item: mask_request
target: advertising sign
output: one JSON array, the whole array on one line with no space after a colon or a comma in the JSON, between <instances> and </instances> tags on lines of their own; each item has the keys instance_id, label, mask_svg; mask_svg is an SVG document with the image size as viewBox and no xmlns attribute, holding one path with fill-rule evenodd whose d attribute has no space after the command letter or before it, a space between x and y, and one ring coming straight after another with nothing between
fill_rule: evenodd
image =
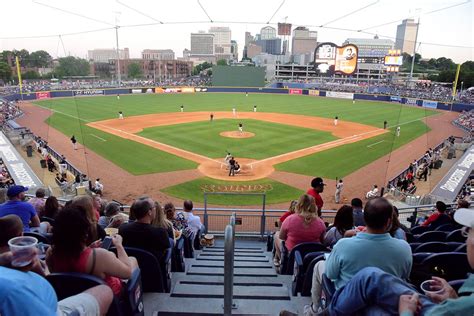
<instances>
[{"instance_id":1,"label":"advertising sign","mask_svg":"<svg viewBox=\"0 0 474 316\"><path fill-rule=\"evenodd\" d=\"M161 94L165 92L163 88L159 87L155 87L155 93Z\"/></svg>"},{"instance_id":2,"label":"advertising sign","mask_svg":"<svg viewBox=\"0 0 474 316\"><path fill-rule=\"evenodd\" d=\"M390 101L393 102L397 102L401 103L402 102L402 98L399 96L390 96Z\"/></svg>"},{"instance_id":3,"label":"advertising sign","mask_svg":"<svg viewBox=\"0 0 474 316\"><path fill-rule=\"evenodd\" d=\"M353 93L339 92L331 91L327 91L326 93L326 97L340 98L345 99L353 99Z\"/></svg>"},{"instance_id":4,"label":"advertising sign","mask_svg":"<svg viewBox=\"0 0 474 316\"><path fill-rule=\"evenodd\" d=\"M416 99L408 98L406 100L406 104L408 105L412 105L417 106L417 101Z\"/></svg>"},{"instance_id":5,"label":"advertising sign","mask_svg":"<svg viewBox=\"0 0 474 316\"><path fill-rule=\"evenodd\" d=\"M196 87L195 90L195 92L207 92L207 88L203 87L204 88L198 87Z\"/></svg>"},{"instance_id":6,"label":"advertising sign","mask_svg":"<svg viewBox=\"0 0 474 316\"><path fill-rule=\"evenodd\" d=\"M195 88L193 87L183 87L181 90L182 93L193 93L195 92Z\"/></svg>"},{"instance_id":7,"label":"advertising sign","mask_svg":"<svg viewBox=\"0 0 474 316\"><path fill-rule=\"evenodd\" d=\"M278 23L278 35L283 36L290 36L291 34L291 30L292 24L288 23Z\"/></svg>"},{"instance_id":8,"label":"advertising sign","mask_svg":"<svg viewBox=\"0 0 474 316\"><path fill-rule=\"evenodd\" d=\"M302 94L302 89L289 89L289 94L299 94L297 95Z\"/></svg>"},{"instance_id":9,"label":"advertising sign","mask_svg":"<svg viewBox=\"0 0 474 316\"><path fill-rule=\"evenodd\" d=\"M387 66L401 66L403 63L403 56L385 56L384 61L384 65Z\"/></svg>"},{"instance_id":10,"label":"advertising sign","mask_svg":"<svg viewBox=\"0 0 474 316\"><path fill-rule=\"evenodd\" d=\"M308 95L315 96L319 96L319 90L308 90Z\"/></svg>"},{"instance_id":11,"label":"advertising sign","mask_svg":"<svg viewBox=\"0 0 474 316\"><path fill-rule=\"evenodd\" d=\"M356 70L357 66L358 52L357 46L350 44L340 47L333 43L326 42L318 45L315 51L315 69L317 73L323 73L331 75L335 73L347 75L353 74Z\"/></svg>"},{"instance_id":12,"label":"advertising sign","mask_svg":"<svg viewBox=\"0 0 474 316\"><path fill-rule=\"evenodd\" d=\"M423 100L422 103L422 107L436 109L437 107L438 102L436 101Z\"/></svg>"},{"instance_id":13,"label":"advertising sign","mask_svg":"<svg viewBox=\"0 0 474 316\"><path fill-rule=\"evenodd\" d=\"M137 94L142 93L142 89L131 89L131 93L133 94Z\"/></svg>"},{"instance_id":14,"label":"advertising sign","mask_svg":"<svg viewBox=\"0 0 474 316\"><path fill-rule=\"evenodd\" d=\"M88 90L77 90L72 93L76 96L85 95L102 95L104 94L104 90L99 90L92 89Z\"/></svg>"},{"instance_id":15,"label":"advertising sign","mask_svg":"<svg viewBox=\"0 0 474 316\"><path fill-rule=\"evenodd\" d=\"M46 99L51 98L51 95L49 91L47 92L36 92L36 99L42 100L40 99Z\"/></svg>"}]
</instances>

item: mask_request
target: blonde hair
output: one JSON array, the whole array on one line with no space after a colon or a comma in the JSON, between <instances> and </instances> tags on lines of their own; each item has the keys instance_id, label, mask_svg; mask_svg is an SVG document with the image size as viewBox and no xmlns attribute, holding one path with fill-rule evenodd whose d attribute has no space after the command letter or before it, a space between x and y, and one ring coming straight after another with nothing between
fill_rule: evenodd
<instances>
[{"instance_id":1,"label":"blonde hair","mask_svg":"<svg viewBox=\"0 0 474 316\"><path fill-rule=\"evenodd\" d=\"M312 196L305 194L303 194L299 199L297 204L296 205L296 214L304 218L304 224L309 225L314 219L318 218L317 211L317 209L314 198Z\"/></svg>"},{"instance_id":2,"label":"blonde hair","mask_svg":"<svg viewBox=\"0 0 474 316\"><path fill-rule=\"evenodd\" d=\"M167 219L165 214L159 202L155 201L156 215L154 219L151 224L155 227L162 228L168 230L171 226L172 228L172 223Z\"/></svg>"},{"instance_id":3,"label":"blonde hair","mask_svg":"<svg viewBox=\"0 0 474 316\"><path fill-rule=\"evenodd\" d=\"M293 214L295 213L296 206L298 202L297 200L292 200L290 203L290 205L288 211Z\"/></svg>"}]
</instances>

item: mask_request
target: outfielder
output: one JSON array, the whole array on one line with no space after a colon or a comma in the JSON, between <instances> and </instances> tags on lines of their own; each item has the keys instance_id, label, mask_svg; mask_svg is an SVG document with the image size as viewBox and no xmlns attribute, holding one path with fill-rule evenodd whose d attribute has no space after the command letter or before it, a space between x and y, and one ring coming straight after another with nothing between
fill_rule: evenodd
<instances>
[{"instance_id":1,"label":"outfielder","mask_svg":"<svg viewBox=\"0 0 474 316\"><path fill-rule=\"evenodd\" d=\"M396 132L396 136L399 137L400 135L400 126L397 126Z\"/></svg>"},{"instance_id":2,"label":"outfielder","mask_svg":"<svg viewBox=\"0 0 474 316\"><path fill-rule=\"evenodd\" d=\"M257 107L258 106L254 105L253 110L253 112L257 112Z\"/></svg>"}]
</instances>

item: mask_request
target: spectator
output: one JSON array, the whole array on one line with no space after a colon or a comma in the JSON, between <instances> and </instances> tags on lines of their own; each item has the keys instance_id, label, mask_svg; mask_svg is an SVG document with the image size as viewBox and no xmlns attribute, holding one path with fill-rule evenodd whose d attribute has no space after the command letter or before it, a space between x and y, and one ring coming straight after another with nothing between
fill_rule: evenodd
<instances>
[{"instance_id":1,"label":"spectator","mask_svg":"<svg viewBox=\"0 0 474 316\"><path fill-rule=\"evenodd\" d=\"M188 223L182 212L176 213L175 207L174 207L173 203L169 202L167 203L166 203L164 207L164 211L168 220L173 224L173 228L178 231L185 233L187 230Z\"/></svg>"},{"instance_id":2,"label":"spectator","mask_svg":"<svg viewBox=\"0 0 474 316\"><path fill-rule=\"evenodd\" d=\"M142 197L136 200L135 200L131 207L131 211L136 218L135 222L125 224L119 227L119 234L123 236L124 246L139 248L151 252L159 261L167 249L171 246L169 240L167 231L162 228L153 227L151 224L156 216L156 210L153 199L147 197Z\"/></svg>"},{"instance_id":3,"label":"spectator","mask_svg":"<svg viewBox=\"0 0 474 316\"><path fill-rule=\"evenodd\" d=\"M32 205L33 205L38 215L38 216L42 216L43 210L44 212L45 200L46 192L44 188L38 188L35 193L35 197L29 200L28 202Z\"/></svg>"},{"instance_id":4,"label":"spectator","mask_svg":"<svg viewBox=\"0 0 474 316\"><path fill-rule=\"evenodd\" d=\"M189 200L185 200L183 204L183 211L182 213L187 222L187 230L193 235L198 238L200 238L200 236L196 236L196 235L199 230L204 231L204 227L201 223L200 217L193 214L193 202Z\"/></svg>"},{"instance_id":5,"label":"spectator","mask_svg":"<svg viewBox=\"0 0 474 316\"><path fill-rule=\"evenodd\" d=\"M315 204L317 208L317 215L321 218L322 210L324 203L322 198L320 195L324 190L324 186L327 184L324 184L323 179L319 177L315 177L311 182L311 186L312 188L307 191L307 194L313 197L314 199Z\"/></svg>"},{"instance_id":6,"label":"spectator","mask_svg":"<svg viewBox=\"0 0 474 316\"><path fill-rule=\"evenodd\" d=\"M422 226L429 226L433 228L435 228L441 224L445 224L444 220L445 221L449 220L449 216L446 213L446 211L447 207L445 203L441 201L437 201L436 204L436 211L425 220L421 225Z\"/></svg>"},{"instance_id":7,"label":"spectator","mask_svg":"<svg viewBox=\"0 0 474 316\"><path fill-rule=\"evenodd\" d=\"M279 238L284 241L286 248L290 251L297 245L303 242L322 242L326 228L324 223L317 214L315 201L313 197L307 194L305 194L300 197L296 206L296 212L286 218L281 227Z\"/></svg>"},{"instance_id":8,"label":"spectator","mask_svg":"<svg viewBox=\"0 0 474 316\"><path fill-rule=\"evenodd\" d=\"M51 196L46 199L46 200L44 208L44 211L42 215L49 218L54 219L57 215L60 210L60 206L58 201L56 197L55 196Z\"/></svg>"},{"instance_id":9,"label":"spectator","mask_svg":"<svg viewBox=\"0 0 474 316\"><path fill-rule=\"evenodd\" d=\"M9 251L9 247L8 242L11 239L15 237L22 236L23 232L23 225L20 217L16 215L7 215L0 218L0 254L2 254Z\"/></svg>"},{"instance_id":10,"label":"spectator","mask_svg":"<svg viewBox=\"0 0 474 316\"><path fill-rule=\"evenodd\" d=\"M333 225L326 233L324 237L323 244L328 247L332 248L341 238L345 237L346 232L354 228L353 211L352 207L348 205L343 205L337 212L334 221Z\"/></svg>"},{"instance_id":11,"label":"spectator","mask_svg":"<svg viewBox=\"0 0 474 316\"><path fill-rule=\"evenodd\" d=\"M167 219L163 210L159 202L155 201L155 203L156 215L151 224L155 227L161 228L166 230L169 238L173 240L175 239L174 229L173 228L173 224Z\"/></svg>"},{"instance_id":12,"label":"spectator","mask_svg":"<svg viewBox=\"0 0 474 316\"><path fill-rule=\"evenodd\" d=\"M363 211L363 204L362 200L358 198L355 198L351 200L351 205L353 210L353 214L354 226L365 226L365 223Z\"/></svg>"},{"instance_id":13,"label":"spectator","mask_svg":"<svg viewBox=\"0 0 474 316\"><path fill-rule=\"evenodd\" d=\"M112 242L117 250L117 256L113 253L105 249L88 247L87 245L88 235L91 230L91 224L88 217L86 216L87 212L82 206L73 203L58 214L53 228L52 247L48 249L46 261L51 272L73 272L84 273L94 275L104 280L110 287L116 296L120 296L122 285L121 279L127 279L131 277L133 270L138 267L136 260L128 257L122 245L122 237L119 235L112 236Z\"/></svg>"},{"instance_id":14,"label":"spectator","mask_svg":"<svg viewBox=\"0 0 474 316\"><path fill-rule=\"evenodd\" d=\"M318 262L314 267L312 287L312 305L305 306L306 315L313 315L318 311L321 292L321 283L323 273L335 283L336 290L342 288L357 272L365 267L370 266L377 267L391 274L404 279L408 279L412 265L412 255L410 245L405 241L392 238L388 232L391 224L393 209L391 204L384 198L378 197L370 200L365 204L364 215L367 231L358 233L355 237L341 239L335 245L327 260Z\"/></svg>"},{"instance_id":15,"label":"spectator","mask_svg":"<svg viewBox=\"0 0 474 316\"><path fill-rule=\"evenodd\" d=\"M97 215L96 217L97 212L94 209L94 199L90 196L77 196L72 200L72 205L76 206L80 206L80 209L83 210L91 225L90 227L90 231L88 235L87 244L89 245L95 242L100 239L103 239L106 235L104 229L98 225Z\"/></svg>"},{"instance_id":16,"label":"spectator","mask_svg":"<svg viewBox=\"0 0 474 316\"><path fill-rule=\"evenodd\" d=\"M435 287L440 289L439 293L426 293L427 296L421 295L409 284L405 280L376 268L365 268L355 275L347 285L338 289L332 299L329 309L330 315L368 314L374 311L381 315L400 315L404 316L423 315L429 316L442 315L472 315L474 310L474 274L470 274L458 292L461 296L442 278L432 277ZM474 211L470 209L459 209L455 214L455 221L464 226L463 231L466 237L467 251L467 258L470 265L474 270Z\"/></svg>"},{"instance_id":17,"label":"spectator","mask_svg":"<svg viewBox=\"0 0 474 316\"><path fill-rule=\"evenodd\" d=\"M280 257L281 253L280 252L280 246L281 240L279 236L281 231L277 230L274 235L274 247L275 251L274 262L277 266L278 265L280 261ZM299 201L293 200L290 204L288 211L287 211L279 218L279 222L277 222L278 228L281 228L283 222L284 222L286 218L295 213L297 202Z\"/></svg>"},{"instance_id":18,"label":"spectator","mask_svg":"<svg viewBox=\"0 0 474 316\"><path fill-rule=\"evenodd\" d=\"M128 220L128 219L125 215L120 213L121 209L119 203L115 202L108 202L105 208L105 215L100 217L98 223L100 227L104 228L104 229L108 227L117 228L121 225L129 221Z\"/></svg>"},{"instance_id":19,"label":"spectator","mask_svg":"<svg viewBox=\"0 0 474 316\"><path fill-rule=\"evenodd\" d=\"M400 239L402 240L406 240L406 234L404 230L403 230L399 221L399 216L398 211L399 210L394 207L393 206L392 220L391 225L389 230L389 234L394 238Z\"/></svg>"},{"instance_id":20,"label":"spectator","mask_svg":"<svg viewBox=\"0 0 474 316\"><path fill-rule=\"evenodd\" d=\"M41 223L35 209L30 203L24 202L25 194L28 190L28 188L21 186L15 185L8 188L7 195L9 200L5 203L0 206L0 217L11 214L18 215L22 220L24 232L30 232L33 228L42 233L47 233L49 229L49 223Z\"/></svg>"},{"instance_id":21,"label":"spectator","mask_svg":"<svg viewBox=\"0 0 474 316\"><path fill-rule=\"evenodd\" d=\"M100 196L98 195L94 195L92 199L93 205L93 209L98 222L98 220L102 214L103 216L104 214L103 212L101 215L102 205L102 200ZM104 208L105 210L105 207Z\"/></svg>"}]
</instances>

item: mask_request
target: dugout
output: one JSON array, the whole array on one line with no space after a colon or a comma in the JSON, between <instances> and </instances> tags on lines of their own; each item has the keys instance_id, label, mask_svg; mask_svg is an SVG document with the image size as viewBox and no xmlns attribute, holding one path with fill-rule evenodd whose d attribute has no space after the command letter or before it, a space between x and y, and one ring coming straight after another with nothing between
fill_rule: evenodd
<instances>
[{"instance_id":1,"label":"dugout","mask_svg":"<svg viewBox=\"0 0 474 316\"><path fill-rule=\"evenodd\" d=\"M265 67L236 66L212 66L212 86L225 86L248 87L263 87L265 84Z\"/></svg>"}]
</instances>

